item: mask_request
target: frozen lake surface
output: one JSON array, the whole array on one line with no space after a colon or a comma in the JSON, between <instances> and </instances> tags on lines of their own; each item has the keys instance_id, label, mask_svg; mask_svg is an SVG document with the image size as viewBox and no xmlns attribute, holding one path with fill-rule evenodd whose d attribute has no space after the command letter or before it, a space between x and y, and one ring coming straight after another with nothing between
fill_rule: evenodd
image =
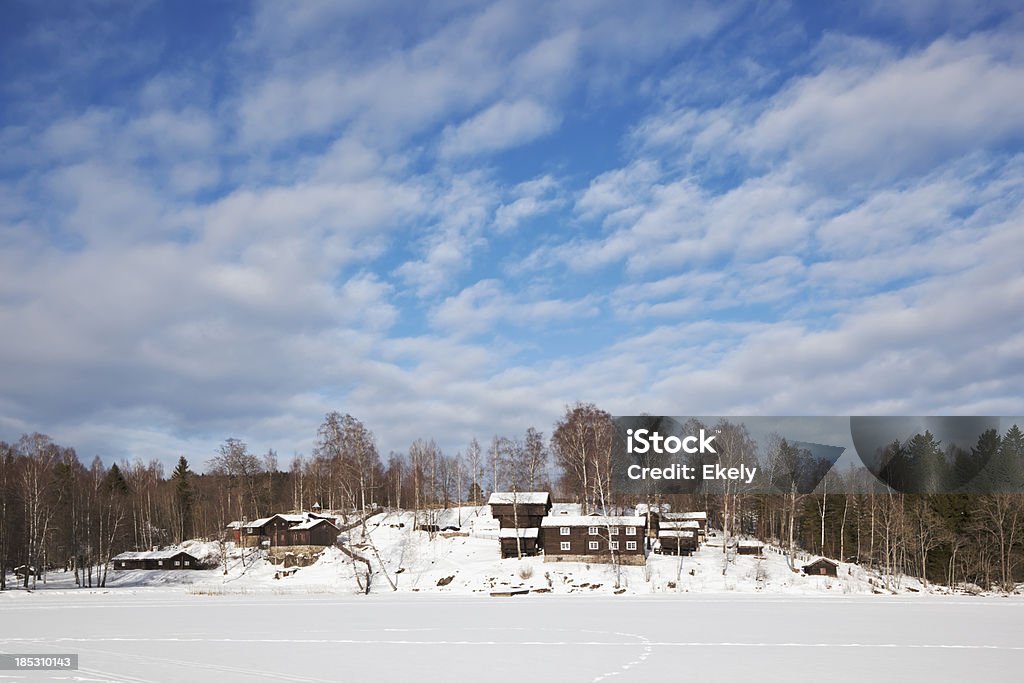
<instances>
[{"instance_id":1,"label":"frozen lake surface","mask_svg":"<svg viewBox=\"0 0 1024 683\"><path fill-rule=\"evenodd\" d=\"M177 681L516 681L635 681L720 680L756 676L757 680L807 679L818 676L833 680L1019 680L1024 666L1024 603L1018 599L923 596L901 597L865 596L802 597L761 595L565 596L534 595L511 598L463 596L195 595L165 589L130 593L57 592L0 596L0 650L10 653L79 653L79 672L0 673L0 680Z\"/></svg>"}]
</instances>

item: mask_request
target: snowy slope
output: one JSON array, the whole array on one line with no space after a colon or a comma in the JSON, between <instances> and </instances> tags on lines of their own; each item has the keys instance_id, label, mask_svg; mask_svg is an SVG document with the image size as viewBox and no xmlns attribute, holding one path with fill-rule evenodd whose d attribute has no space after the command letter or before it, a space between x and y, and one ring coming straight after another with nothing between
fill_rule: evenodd
<instances>
[{"instance_id":1,"label":"snowy slope","mask_svg":"<svg viewBox=\"0 0 1024 683\"><path fill-rule=\"evenodd\" d=\"M418 516L418 524L434 524L441 528L459 527L460 531L428 533L417 529L417 517L410 512L387 512L370 517L366 524L342 533L341 542L373 567L370 592L377 594L404 593L480 594L525 589L538 593L651 595L695 593L759 593L801 595L841 595L881 593L881 579L857 565L841 563L838 578L807 576L791 571L784 556L770 551L763 557L723 554L721 536L713 534L692 557L650 555L646 566L616 566L595 563L545 562L543 557L500 559L497 539L497 525L486 506L447 510ZM326 548L314 565L287 570L266 560L264 551L228 547L226 575L217 542L188 541L182 547L217 567L198 571L110 571L106 589L145 591L174 587L194 594L215 595L259 593L311 594L364 592L366 566L335 547ZM45 590L75 590L72 574L60 572L48 575ZM900 591L925 592L916 580L903 578Z\"/></svg>"}]
</instances>

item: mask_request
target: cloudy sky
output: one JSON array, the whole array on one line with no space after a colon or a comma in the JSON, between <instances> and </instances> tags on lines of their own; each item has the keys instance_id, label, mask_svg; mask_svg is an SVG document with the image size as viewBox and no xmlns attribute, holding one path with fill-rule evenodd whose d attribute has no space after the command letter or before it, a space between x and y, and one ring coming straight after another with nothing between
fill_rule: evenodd
<instances>
[{"instance_id":1,"label":"cloudy sky","mask_svg":"<svg viewBox=\"0 0 1024 683\"><path fill-rule=\"evenodd\" d=\"M87 456L172 460L182 453L202 464L225 437L241 437L257 452L308 453L325 411L352 412L374 430L384 453L430 436L452 453L476 437L549 429L568 401L592 401L615 414L1022 414L1024 405L1024 15L1012 2L864 2L821 13L814 3L429 2L268 3L8 2L0 28L0 440L38 429Z\"/></svg>"}]
</instances>

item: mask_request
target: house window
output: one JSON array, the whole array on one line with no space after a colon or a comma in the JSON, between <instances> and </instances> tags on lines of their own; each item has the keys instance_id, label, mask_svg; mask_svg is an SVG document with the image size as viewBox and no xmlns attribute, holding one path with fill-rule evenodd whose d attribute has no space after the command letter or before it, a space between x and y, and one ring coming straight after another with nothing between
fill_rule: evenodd
<instances>
[{"instance_id":1,"label":"house window","mask_svg":"<svg viewBox=\"0 0 1024 683\"><path fill-rule=\"evenodd\" d=\"M191 566L190 565L190 561L189 560L185 560L184 562L184 566L187 567Z\"/></svg>"},{"instance_id":2,"label":"house window","mask_svg":"<svg viewBox=\"0 0 1024 683\"><path fill-rule=\"evenodd\" d=\"M121 562L120 565L122 568L126 567L126 562Z\"/></svg>"},{"instance_id":3,"label":"house window","mask_svg":"<svg viewBox=\"0 0 1024 683\"><path fill-rule=\"evenodd\" d=\"M610 541L609 545L610 549L610 550L615 551L619 550L619 542L617 541Z\"/></svg>"},{"instance_id":4,"label":"house window","mask_svg":"<svg viewBox=\"0 0 1024 683\"><path fill-rule=\"evenodd\" d=\"M180 561L175 561L174 564L175 568L176 567L180 566Z\"/></svg>"},{"instance_id":5,"label":"house window","mask_svg":"<svg viewBox=\"0 0 1024 683\"><path fill-rule=\"evenodd\" d=\"M595 527L591 526L593 527L589 527L588 531L589 535L595 536L598 535L598 527Z\"/></svg>"},{"instance_id":6,"label":"house window","mask_svg":"<svg viewBox=\"0 0 1024 683\"><path fill-rule=\"evenodd\" d=\"M635 551L637 548L637 542L635 541L627 541L626 544L626 549L628 550Z\"/></svg>"},{"instance_id":7,"label":"house window","mask_svg":"<svg viewBox=\"0 0 1024 683\"><path fill-rule=\"evenodd\" d=\"M610 535L615 536L619 535L619 528L617 527L611 527L610 530Z\"/></svg>"},{"instance_id":8,"label":"house window","mask_svg":"<svg viewBox=\"0 0 1024 683\"><path fill-rule=\"evenodd\" d=\"M588 545L589 550L599 550L599 542L597 541L590 541L589 540Z\"/></svg>"},{"instance_id":9,"label":"house window","mask_svg":"<svg viewBox=\"0 0 1024 683\"><path fill-rule=\"evenodd\" d=\"M564 527L560 527L560 535L570 535L570 528L568 527L562 526Z\"/></svg>"},{"instance_id":10,"label":"house window","mask_svg":"<svg viewBox=\"0 0 1024 683\"><path fill-rule=\"evenodd\" d=\"M571 543L564 541L560 543L560 549L563 551L569 551L571 547Z\"/></svg>"},{"instance_id":11,"label":"house window","mask_svg":"<svg viewBox=\"0 0 1024 683\"><path fill-rule=\"evenodd\" d=\"M163 560L159 560L157 565L162 567L164 563Z\"/></svg>"},{"instance_id":12,"label":"house window","mask_svg":"<svg viewBox=\"0 0 1024 683\"><path fill-rule=\"evenodd\" d=\"M633 536L637 535L636 534L636 527L629 526L631 527L626 527L626 535Z\"/></svg>"}]
</instances>

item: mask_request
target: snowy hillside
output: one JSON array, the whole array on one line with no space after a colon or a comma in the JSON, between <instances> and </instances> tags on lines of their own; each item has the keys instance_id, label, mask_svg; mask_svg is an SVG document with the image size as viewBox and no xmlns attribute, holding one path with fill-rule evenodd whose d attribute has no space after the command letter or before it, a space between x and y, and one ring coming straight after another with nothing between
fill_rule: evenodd
<instances>
[{"instance_id":1,"label":"snowy hillside","mask_svg":"<svg viewBox=\"0 0 1024 683\"><path fill-rule=\"evenodd\" d=\"M427 517L421 512L419 524L430 523L440 529L459 529L429 533L415 528L416 521L412 512L389 512L372 516L364 526L342 533L341 543L356 555L355 559L336 547L327 547L313 565L286 569L267 560L265 551L227 547L226 575L218 542L188 541L182 547L217 568L197 571L110 571L106 589L151 589L174 586L195 594L294 593L361 593L365 587L366 561L372 569L370 592L482 594L523 589L537 593L578 594L755 593L823 595L868 594L881 591L881 579L856 564L840 564L837 578L806 576L792 571L783 555L767 551L764 557L723 554L721 536L712 534L700 550L690 557L650 555L646 566L615 566L607 564L571 562L544 562L544 558L499 559L496 523L485 506L446 510ZM66 572L48 574L46 589L74 589L73 577ZM917 592L925 590L917 581L903 579L901 591Z\"/></svg>"}]
</instances>

